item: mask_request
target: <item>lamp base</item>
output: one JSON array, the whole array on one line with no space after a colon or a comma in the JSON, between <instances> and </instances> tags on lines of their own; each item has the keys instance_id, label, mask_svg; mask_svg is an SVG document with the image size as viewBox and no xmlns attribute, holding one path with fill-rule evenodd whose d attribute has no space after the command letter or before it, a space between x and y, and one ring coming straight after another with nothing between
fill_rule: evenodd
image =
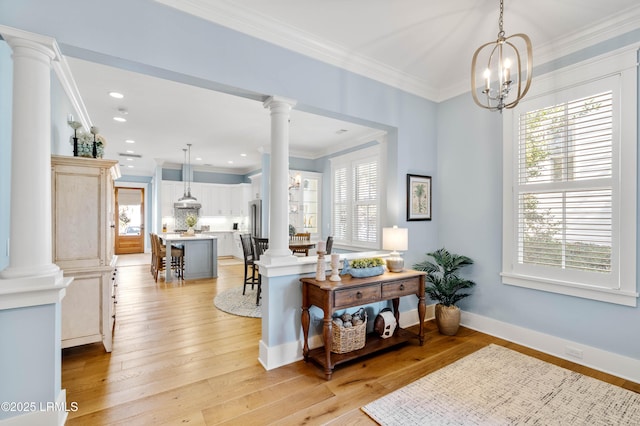
<instances>
[{"instance_id":1,"label":"lamp base","mask_svg":"<svg viewBox=\"0 0 640 426\"><path fill-rule=\"evenodd\" d=\"M404 268L404 262L403 258L398 255L394 256L392 255L386 259L387 267L390 272L402 272Z\"/></svg>"}]
</instances>

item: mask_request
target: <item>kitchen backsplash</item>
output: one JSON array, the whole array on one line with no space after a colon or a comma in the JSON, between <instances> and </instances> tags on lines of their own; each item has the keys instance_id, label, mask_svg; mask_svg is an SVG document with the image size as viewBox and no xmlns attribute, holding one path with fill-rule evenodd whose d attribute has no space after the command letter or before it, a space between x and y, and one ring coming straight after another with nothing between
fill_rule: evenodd
<instances>
[{"instance_id":1,"label":"kitchen backsplash","mask_svg":"<svg viewBox=\"0 0 640 426\"><path fill-rule=\"evenodd\" d=\"M243 231L248 230L248 217L220 216L211 217L205 216L200 216L195 227L196 230L201 230L203 226L209 226L209 231L222 231L233 230L233 224L238 223L238 230ZM167 231L172 232L176 230L186 230L187 228L185 221L186 214L182 217L162 217L162 224L167 226Z\"/></svg>"}]
</instances>

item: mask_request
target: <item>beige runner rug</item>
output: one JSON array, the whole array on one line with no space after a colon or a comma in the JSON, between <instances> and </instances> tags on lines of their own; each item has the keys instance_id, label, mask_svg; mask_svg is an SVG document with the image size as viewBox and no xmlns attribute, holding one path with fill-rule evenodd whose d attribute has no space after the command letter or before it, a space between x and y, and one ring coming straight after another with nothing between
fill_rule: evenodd
<instances>
[{"instance_id":1,"label":"beige runner rug","mask_svg":"<svg viewBox=\"0 0 640 426\"><path fill-rule=\"evenodd\" d=\"M640 425L640 394L595 379L554 365L500 346L492 344L381 398L363 407L363 411L381 425L546 425Z\"/></svg>"}]
</instances>

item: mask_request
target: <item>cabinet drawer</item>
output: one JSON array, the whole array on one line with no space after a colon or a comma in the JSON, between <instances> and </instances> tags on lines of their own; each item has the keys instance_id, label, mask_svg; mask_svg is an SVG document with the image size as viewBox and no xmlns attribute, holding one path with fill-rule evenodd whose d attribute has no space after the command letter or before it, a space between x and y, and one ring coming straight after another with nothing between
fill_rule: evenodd
<instances>
[{"instance_id":1,"label":"cabinet drawer","mask_svg":"<svg viewBox=\"0 0 640 426\"><path fill-rule=\"evenodd\" d=\"M391 298L398 297L411 294L416 294L419 289L419 281L414 279L412 280L403 280L386 283L382 284L382 298Z\"/></svg>"},{"instance_id":2,"label":"cabinet drawer","mask_svg":"<svg viewBox=\"0 0 640 426\"><path fill-rule=\"evenodd\" d=\"M358 288L339 290L335 291L334 298L334 308L337 308L353 306L379 301L381 294L380 285L371 285L373 286L358 287Z\"/></svg>"}]
</instances>

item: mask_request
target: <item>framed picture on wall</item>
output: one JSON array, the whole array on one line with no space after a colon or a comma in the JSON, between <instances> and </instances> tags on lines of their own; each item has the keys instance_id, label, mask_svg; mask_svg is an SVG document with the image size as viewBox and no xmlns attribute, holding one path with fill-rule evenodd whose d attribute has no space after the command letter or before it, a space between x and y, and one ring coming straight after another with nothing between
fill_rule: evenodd
<instances>
[{"instance_id":1,"label":"framed picture on wall","mask_svg":"<svg viewBox=\"0 0 640 426\"><path fill-rule=\"evenodd\" d=\"M432 216L431 195L431 177L429 176L407 174L407 221L431 220Z\"/></svg>"}]
</instances>

